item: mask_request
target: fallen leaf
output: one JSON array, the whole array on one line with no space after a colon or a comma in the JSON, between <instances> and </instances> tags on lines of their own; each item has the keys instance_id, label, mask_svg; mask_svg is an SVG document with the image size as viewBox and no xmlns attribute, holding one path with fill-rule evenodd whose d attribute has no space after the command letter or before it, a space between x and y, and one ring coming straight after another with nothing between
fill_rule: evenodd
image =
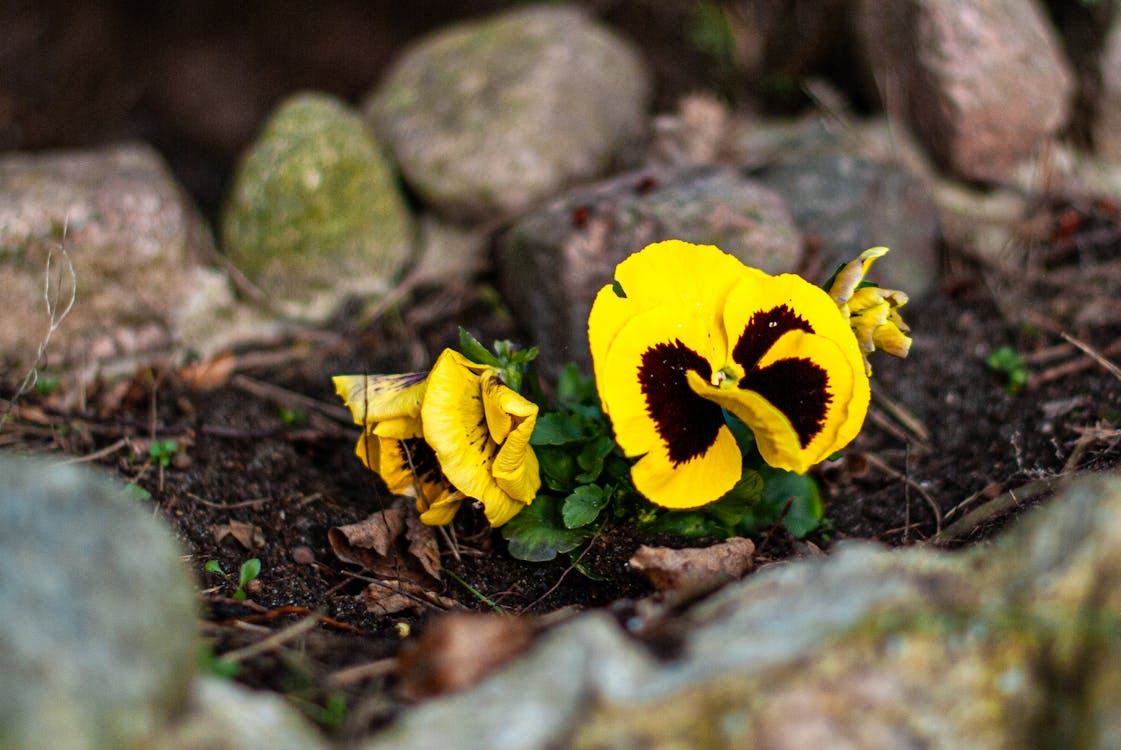
<instances>
[{"instance_id":1,"label":"fallen leaf","mask_svg":"<svg viewBox=\"0 0 1121 750\"><path fill-rule=\"evenodd\" d=\"M404 511L399 508L389 508L378 512L357 523L329 529L328 539L335 554L343 561L372 567L366 563L371 560L370 551L382 558L388 557L405 528Z\"/></svg>"},{"instance_id":2,"label":"fallen leaf","mask_svg":"<svg viewBox=\"0 0 1121 750\"><path fill-rule=\"evenodd\" d=\"M360 565L378 577L415 584L429 591L439 582L441 573L440 557L434 531L422 524L414 511L403 503L373 514L361 522L329 529L328 540L334 553L341 561ZM392 604L398 611L405 607Z\"/></svg>"},{"instance_id":3,"label":"fallen leaf","mask_svg":"<svg viewBox=\"0 0 1121 750\"><path fill-rule=\"evenodd\" d=\"M421 522L418 514L410 513L406 517L406 538L409 543L408 551L434 579L440 579L442 568L439 548L434 528Z\"/></svg>"},{"instance_id":4,"label":"fallen leaf","mask_svg":"<svg viewBox=\"0 0 1121 750\"><path fill-rule=\"evenodd\" d=\"M263 547L265 543L265 537L260 527L247 523L231 519L228 523L211 525L210 530L212 535L217 543L221 543L227 536L232 536L246 550Z\"/></svg>"},{"instance_id":5,"label":"fallen leaf","mask_svg":"<svg viewBox=\"0 0 1121 750\"><path fill-rule=\"evenodd\" d=\"M234 371L238 359L229 353L222 353L211 359L195 362L180 369L179 375L186 385L195 390L210 390L226 384Z\"/></svg>"},{"instance_id":6,"label":"fallen leaf","mask_svg":"<svg viewBox=\"0 0 1121 750\"><path fill-rule=\"evenodd\" d=\"M534 626L529 619L482 613L448 612L435 619L421 636L402 652L398 664L399 690L407 700L418 700L466 688L478 682L522 651L531 640Z\"/></svg>"},{"instance_id":7,"label":"fallen leaf","mask_svg":"<svg viewBox=\"0 0 1121 750\"><path fill-rule=\"evenodd\" d=\"M394 580L390 579L371 583L367 587L359 596L370 613L381 616L389 615L408 610L420 610L431 607L444 608L454 608L460 606L457 602L431 591L426 585L406 580Z\"/></svg>"},{"instance_id":8,"label":"fallen leaf","mask_svg":"<svg viewBox=\"0 0 1121 750\"><path fill-rule=\"evenodd\" d=\"M699 597L743 576L753 568L755 545L750 539L735 537L718 544L701 548L674 549L642 545L627 563L632 569L644 575L657 590L683 600Z\"/></svg>"}]
</instances>

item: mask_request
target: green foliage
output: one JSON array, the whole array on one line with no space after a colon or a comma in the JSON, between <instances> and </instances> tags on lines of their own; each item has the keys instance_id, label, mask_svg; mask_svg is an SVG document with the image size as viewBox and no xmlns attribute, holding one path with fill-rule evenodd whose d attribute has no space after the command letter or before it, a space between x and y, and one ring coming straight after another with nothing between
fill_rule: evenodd
<instances>
[{"instance_id":1,"label":"green foliage","mask_svg":"<svg viewBox=\"0 0 1121 750\"><path fill-rule=\"evenodd\" d=\"M179 448L178 441L171 439L165 440L155 440L149 445L148 452L148 459L160 466L165 467L169 465L172 458L177 452Z\"/></svg>"},{"instance_id":2,"label":"green foliage","mask_svg":"<svg viewBox=\"0 0 1121 750\"><path fill-rule=\"evenodd\" d=\"M261 569L261 561L257 558L250 558L243 563L239 571L239 575L238 586L232 596L233 599L241 601L247 598L245 590L246 585L259 576Z\"/></svg>"},{"instance_id":3,"label":"green foliage","mask_svg":"<svg viewBox=\"0 0 1121 750\"><path fill-rule=\"evenodd\" d=\"M147 490L134 482L131 482L125 485L125 491L128 496L133 499L141 502L151 500L152 496Z\"/></svg>"},{"instance_id":4,"label":"green foliage","mask_svg":"<svg viewBox=\"0 0 1121 750\"><path fill-rule=\"evenodd\" d=\"M539 494L534 501L503 526L502 533L509 543L509 554L518 559L533 562L541 562L554 559L558 554L571 551L591 537L591 532L584 528L569 529L564 523L562 515L562 499L552 495Z\"/></svg>"},{"instance_id":5,"label":"green foliage","mask_svg":"<svg viewBox=\"0 0 1121 750\"><path fill-rule=\"evenodd\" d=\"M212 645L208 643L201 643L197 653L197 661L200 671L225 679L232 679L238 675L242 667L236 662L219 657L214 654Z\"/></svg>"},{"instance_id":6,"label":"green foliage","mask_svg":"<svg viewBox=\"0 0 1121 750\"><path fill-rule=\"evenodd\" d=\"M248 596L244 588L261 574L261 561L257 558L249 558L240 567L238 577L238 586L230 598L243 602ZM228 580L229 576L218 561L213 559L207 561L203 567L204 571L222 576Z\"/></svg>"},{"instance_id":7,"label":"green foliage","mask_svg":"<svg viewBox=\"0 0 1121 750\"><path fill-rule=\"evenodd\" d=\"M41 396L48 396L57 391L61 384L61 380L58 375L42 373L38 373L34 383L34 388L36 393Z\"/></svg>"},{"instance_id":8,"label":"green foliage","mask_svg":"<svg viewBox=\"0 0 1121 750\"><path fill-rule=\"evenodd\" d=\"M292 408L281 406L278 409L278 415L282 423L288 426L297 426L307 423L307 413L303 410L296 408Z\"/></svg>"},{"instance_id":9,"label":"green foliage","mask_svg":"<svg viewBox=\"0 0 1121 750\"><path fill-rule=\"evenodd\" d=\"M691 17L688 27L688 39L695 48L709 55L721 66L727 68L734 67L736 56L736 44L734 34L725 10L720 3L709 0L699 0L693 4Z\"/></svg>"},{"instance_id":10,"label":"green foliage","mask_svg":"<svg viewBox=\"0 0 1121 750\"><path fill-rule=\"evenodd\" d=\"M1022 356L1013 347L1005 345L992 351L985 361L986 366L992 371L1002 376L1004 380L1005 386L1010 393L1018 393L1027 383L1030 376Z\"/></svg>"},{"instance_id":11,"label":"green foliage","mask_svg":"<svg viewBox=\"0 0 1121 750\"><path fill-rule=\"evenodd\" d=\"M537 356L539 351L537 347L525 349L515 349L513 342L506 340L494 341L493 351L488 349L465 329L459 327L460 351L468 359L478 364L499 369L507 386L516 391L520 391L525 374L529 366Z\"/></svg>"}]
</instances>

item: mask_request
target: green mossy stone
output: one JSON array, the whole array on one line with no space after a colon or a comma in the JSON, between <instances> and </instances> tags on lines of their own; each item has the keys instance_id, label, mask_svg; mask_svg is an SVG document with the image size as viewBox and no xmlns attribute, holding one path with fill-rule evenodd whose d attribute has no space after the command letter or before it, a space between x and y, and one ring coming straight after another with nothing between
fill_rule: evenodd
<instances>
[{"instance_id":1,"label":"green mossy stone","mask_svg":"<svg viewBox=\"0 0 1121 750\"><path fill-rule=\"evenodd\" d=\"M378 142L358 114L331 96L301 92L280 105L241 162L223 215L223 246L230 259L286 313L319 320L329 315L346 296L384 293L410 256L413 238L413 221Z\"/></svg>"}]
</instances>

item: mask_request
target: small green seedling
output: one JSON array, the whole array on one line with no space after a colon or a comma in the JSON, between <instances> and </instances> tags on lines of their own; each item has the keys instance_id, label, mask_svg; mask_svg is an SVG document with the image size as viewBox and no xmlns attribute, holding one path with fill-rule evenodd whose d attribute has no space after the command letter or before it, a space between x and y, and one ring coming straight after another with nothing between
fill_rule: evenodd
<instances>
[{"instance_id":1,"label":"small green seedling","mask_svg":"<svg viewBox=\"0 0 1121 750\"><path fill-rule=\"evenodd\" d=\"M259 576L261 569L261 561L257 558L252 558L245 561L240 568L238 586L231 598L242 602L248 597L244 587ZM217 560L208 560L203 567L206 572L218 574L228 579L229 575L223 569Z\"/></svg>"},{"instance_id":2,"label":"small green seedling","mask_svg":"<svg viewBox=\"0 0 1121 750\"><path fill-rule=\"evenodd\" d=\"M985 362L988 369L1003 376L1007 390L1011 393L1017 393L1027 385L1030 376L1023 358L1013 347L1007 345L998 348L990 353Z\"/></svg>"},{"instance_id":3,"label":"small green seedling","mask_svg":"<svg viewBox=\"0 0 1121 750\"><path fill-rule=\"evenodd\" d=\"M178 441L169 439L167 440L154 440L150 445L148 451L148 456L150 460L162 467L167 467L171 460L178 450Z\"/></svg>"}]
</instances>

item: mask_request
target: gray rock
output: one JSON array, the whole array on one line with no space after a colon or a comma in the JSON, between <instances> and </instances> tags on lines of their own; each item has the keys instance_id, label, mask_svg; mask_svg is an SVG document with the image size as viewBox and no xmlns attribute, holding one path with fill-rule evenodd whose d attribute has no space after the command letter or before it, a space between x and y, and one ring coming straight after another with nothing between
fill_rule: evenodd
<instances>
[{"instance_id":1,"label":"gray rock","mask_svg":"<svg viewBox=\"0 0 1121 750\"><path fill-rule=\"evenodd\" d=\"M0 455L0 560L4 561L0 582L0 748L15 750L107 750L141 746L181 704L188 689L196 658L194 591L170 534L116 482L84 468Z\"/></svg>"},{"instance_id":2,"label":"gray rock","mask_svg":"<svg viewBox=\"0 0 1121 750\"><path fill-rule=\"evenodd\" d=\"M858 2L858 31L862 53L867 57L890 112L895 107L940 166L967 180L1001 181L1007 178L1017 161L1027 156L1068 121L1074 79L1052 28L1036 0L1000 0L961 2L957 0L906 0L887 4L873 0Z\"/></svg>"},{"instance_id":3,"label":"gray rock","mask_svg":"<svg viewBox=\"0 0 1121 750\"><path fill-rule=\"evenodd\" d=\"M223 216L223 248L234 263L267 295L271 304L288 315L319 321L330 315L347 296L384 293L413 252L413 223L381 148L359 114L331 96L303 92L281 103L240 163Z\"/></svg>"},{"instance_id":4,"label":"gray rock","mask_svg":"<svg viewBox=\"0 0 1121 750\"><path fill-rule=\"evenodd\" d=\"M451 219L484 219L524 209L570 182L599 176L619 153L643 132L651 85L648 74L635 49L572 5L536 5L439 31L407 51L363 107L378 133L390 146L408 183L433 209Z\"/></svg>"},{"instance_id":5,"label":"gray rock","mask_svg":"<svg viewBox=\"0 0 1121 750\"><path fill-rule=\"evenodd\" d=\"M602 286L612 281L615 264L648 244L665 239L679 239L700 244L712 244L769 273L794 271L801 260L801 239L780 195L732 169L698 167L678 170L654 169L626 174L587 188L574 190L515 221L497 237L497 262L504 295L523 326L528 328L541 351L545 372L555 372L568 360L590 367L586 325L593 298Z\"/></svg>"},{"instance_id":6,"label":"gray rock","mask_svg":"<svg viewBox=\"0 0 1121 750\"><path fill-rule=\"evenodd\" d=\"M257 750L264 747L273 750L325 750L328 746L322 737L288 700L277 694L252 691L228 680L204 676L194 682L185 713L163 731L154 743L149 746L150 750Z\"/></svg>"},{"instance_id":7,"label":"gray rock","mask_svg":"<svg viewBox=\"0 0 1121 750\"><path fill-rule=\"evenodd\" d=\"M1098 65L1100 73L1100 90L1096 105L1097 109L1091 128L1096 151L1112 161L1121 162L1121 4L1115 7L1114 19L1106 38L1105 46Z\"/></svg>"},{"instance_id":8,"label":"gray rock","mask_svg":"<svg viewBox=\"0 0 1121 750\"><path fill-rule=\"evenodd\" d=\"M44 281L49 266L56 317L60 317L77 285L74 304L48 342L52 366L95 365L172 355L177 350L198 346L231 333L221 330L240 315L225 275L205 265L214 255L209 231L173 179L162 159L147 146L125 145L99 150L0 155L0 289L4 289L4 314L0 318L0 365L23 371L32 366L51 325L44 297Z\"/></svg>"},{"instance_id":9,"label":"gray rock","mask_svg":"<svg viewBox=\"0 0 1121 750\"><path fill-rule=\"evenodd\" d=\"M817 248L821 272L827 277L839 264L852 260L864 249L881 245L891 247L891 256L876 265L872 279L886 287L904 290L911 296L920 296L936 287L939 273L939 230L937 209L925 185L899 167L887 166L844 154L808 158L802 162L786 163L765 169L755 175L760 182L783 196L798 227Z\"/></svg>"},{"instance_id":10,"label":"gray rock","mask_svg":"<svg viewBox=\"0 0 1121 750\"><path fill-rule=\"evenodd\" d=\"M782 750L823 747L891 749L905 747L928 748L1115 747L1121 732L1121 482L1118 477L1097 477L1072 486L993 545L955 554L919 549L892 551L866 543L842 544L831 557L773 566L716 594L668 623L681 646L673 660L657 662L599 612L555 629L530 652L472 690L424 703L362 748L442 747L453 738L459 748L612 748L747 747Z\"/></svg>"}]
</instances>

